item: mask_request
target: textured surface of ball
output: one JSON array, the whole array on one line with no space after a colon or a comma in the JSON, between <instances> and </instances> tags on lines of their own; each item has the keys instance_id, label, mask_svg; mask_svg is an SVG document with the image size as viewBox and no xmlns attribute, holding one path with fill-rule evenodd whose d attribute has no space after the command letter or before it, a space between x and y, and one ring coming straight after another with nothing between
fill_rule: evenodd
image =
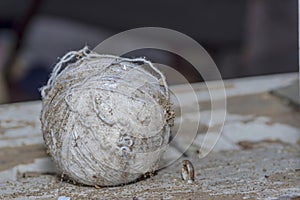
<instances>
[{"instance_id":1,"label":"textured surface of ball","mask_svg":"<svg viewBox=\"0 0 300 200\"><path fill-rule=\"evenodd\" d=\"M43 106L41 114L42 130L46 145L50 154L60 170L71 179L80 183L90 185L110 186L128 183L136 180L144 174L157 170L158 163L169 142L170 124L173 114L170 110L168 87L164 75L148 61L142 58L130 59L107 55L101 55L90 51L86 48L66 54L55 67L47 84L41 89Z\"/></svg>"}]
</instances>

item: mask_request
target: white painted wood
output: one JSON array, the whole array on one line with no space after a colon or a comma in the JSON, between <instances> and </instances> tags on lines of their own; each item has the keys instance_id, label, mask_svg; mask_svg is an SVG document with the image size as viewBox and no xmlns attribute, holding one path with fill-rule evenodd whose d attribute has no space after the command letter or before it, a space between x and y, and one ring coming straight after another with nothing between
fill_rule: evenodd
<instances>
[{"instance_id":1,"label":"white painted wood","mask_svg":"<svg viewBox=\"0 0 300 200\"><path fill-rule=\"evenodd\" d=\"M60 196L80 198L89 196L94 197L101 194L103 198L112 198L115 192L118 198L126 197L131 198L135 196L146 197L174 197L183 198L193 194L206 198L212 195L230 199L236 195L240 198L261 197L265 195L272 197L300 195L299 188L296 184L295 171L300 164L295 152L299 152L300 126L297 120L300 119L300 114L280 100L268 93L270 90L285 86L298 79L298 73L285 74L229 80L225 81L226 91L228 99L228 111L226 121L222 134L213 150L207 157L200 159L202 152L195 153L217 137L214 133L207 139L208 143L203 144L207 126L217 126L209 120L210 110L208 105L209 97L204 84L191 84L199 98L196 102L191 97L190 91L184 89L189 87L185 85L172 86L171 90L182 99L182 106L186 107L188 112L182 115L178 114L175 123L175 131L181 116L184 134L189 135L193 134L189 128L198 122L199 113L195 113L194 104L200 104L200 122L197 137L186 153L188 159L193 162L197 171L196 182L189 186L182 182L180 176L180 165L176 164L168 167L157 175L145 181L141 181L125 187L95 189L78 186L62 182L54 175L44 175L58 172L50 158L46 155L41 131L39 118L41 107L40 101L1 105L0 110L0 199L27 199L26 194L44 199L56 199ZM171 149L162 162L167 162L181 155L180 149L186 145L184 135L177 141L178 146ZM246 146L241 146L238 142L247 142L250 146L249 151L241 151ZM275 177L269 181L265 176ZM174 103L177 110L178 110L178 103ZM262 102L262 106L255 104ZM281 180L276 182L276 177ZM258 163L257 159L261 159Z\"/></svg>"}]
</instances>

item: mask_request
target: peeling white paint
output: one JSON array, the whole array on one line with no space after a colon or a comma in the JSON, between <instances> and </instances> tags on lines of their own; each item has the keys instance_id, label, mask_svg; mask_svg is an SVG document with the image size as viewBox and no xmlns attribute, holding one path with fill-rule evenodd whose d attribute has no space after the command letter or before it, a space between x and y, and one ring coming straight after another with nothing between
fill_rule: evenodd
<instances>
[{"instance_id":1,"label":"peeling white paint","mask_svg":"<svg viewBox=\"0 0 300 200\"><path fill-rule=\"evenodd\" d=\"M226 89L226 94L227 98L229 97L238 96L261 93L273 90L274 89L287 86L297 79L298 77L297 73L286 73L288 74L273 75L243 78L226 80L224 82ZM185 85L175 85L170 88L173 93L175 93L177 99L179 99L181 106L190 106L198 101L210 101L211 98L208 91L205 88L205 83L196 83L191 85L195 92L194 95L191 90L185 90L187 86ZM171 96L171 101L177 106L177 101L174 101L175 96ZM221 89L217 88L213 91L215 92ZM195 98L195 94L198 96Z\"/></svg>"},{"instance_id":2,"label":"peeling white paint","mask_svg":"<svg viewBox=\"0 0 300 200\"><path fill-rule=\"evenodd\" d=\"M17 180L17 177L18 173L22 174L27 172L46 173L57 173L58 171L53 161L48 157L49 158L41 158L35 159L33 163L27 164L23 164L15 166L7 170L3 171L0 172L0 184L1 182Z\"/></svg>"},{"instance_id":3,"label":"peeling white paint","mask_svg":"<svg viewBox=\"0 0 300 200\"><path fill-rule=\"evenodd\" d=\"M9 147L15 147L24 145L39 144L43 144L44 142L41 134L39 117L41 108L41 101L33 101L35 102L19 103L8 105L1 105L0 110L0 148Z\"/></svg>"},{"instance_id":4,"label":"peeling white paint","mask_svg":"<svg viewBox=\"0 0 300 200\"><path fill-rule=\"evenodd\" d=\"M276 123L271 123L271 119L267 117L261 116L263 117L258 117L253 119L253 121L245 122L243 120L230 123L225 123L222 135L231 140L231 142L235 143L246 140L249 141L258 141L266 139L278 139L282 141L287 143L296 144L300 137L300 129L286 124Z\"/></svg>"}]
</instances>

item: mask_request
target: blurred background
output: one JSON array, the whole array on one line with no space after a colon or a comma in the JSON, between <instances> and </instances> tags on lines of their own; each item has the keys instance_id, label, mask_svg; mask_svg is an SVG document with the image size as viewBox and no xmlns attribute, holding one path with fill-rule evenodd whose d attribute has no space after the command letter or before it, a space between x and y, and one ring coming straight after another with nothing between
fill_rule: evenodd
<instances>
[{"instance_id":1,"label":"blurred background","mask_svg":"<svg viewBox=\"0 0 300 200\"><path fill-rule=\"evenodd\" d=\"M155 0L147 1L87 0L83 1L75 0L0 0L0 103L5 103L40 99L38 88L45 84L53 67L60 57L64 55L67 51L80 49L86 44L92 48L107 38L115 34L129 29L148 26L170 28L181 32L198 41L208 52L216 63L223 79L298 71L298 43L297 0L199 0L183 1L165 0L161 1ZM128 57L143 56L152 61L165 64L171 66L182 74L191 82L201 81L201 77L197 74L186 60L167 52L153 49L146 49L128 53ZM176 76L168 75L168 83L173 84L183 83Z\"/></svg>"}]
</instances>

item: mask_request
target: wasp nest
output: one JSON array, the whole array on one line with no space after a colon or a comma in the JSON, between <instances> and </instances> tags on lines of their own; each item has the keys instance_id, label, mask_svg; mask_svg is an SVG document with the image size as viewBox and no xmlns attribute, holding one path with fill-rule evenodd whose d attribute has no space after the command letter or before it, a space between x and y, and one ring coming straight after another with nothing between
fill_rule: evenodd
<instances>
[{"instance_id":1,"label":"wasp nest","mask_svg":"<svg viewBox=\"0 0 300 200\"><path fill-rule=\"evenodd\" d=\"M148 61L142 58L130 59L107 55L102 55L89 51L86 47L79 51L70 52L63 57L55 67L47 84L41 90L43 106L41 114L42 130L44 139L48 150L61 172L74 181L89 185L110 186L123 184L135 181L145 173L157 170L159 161L169 142L170 126L174 113L170 110L168 86L162 73Z\"/></svg>"}]
</instances>

